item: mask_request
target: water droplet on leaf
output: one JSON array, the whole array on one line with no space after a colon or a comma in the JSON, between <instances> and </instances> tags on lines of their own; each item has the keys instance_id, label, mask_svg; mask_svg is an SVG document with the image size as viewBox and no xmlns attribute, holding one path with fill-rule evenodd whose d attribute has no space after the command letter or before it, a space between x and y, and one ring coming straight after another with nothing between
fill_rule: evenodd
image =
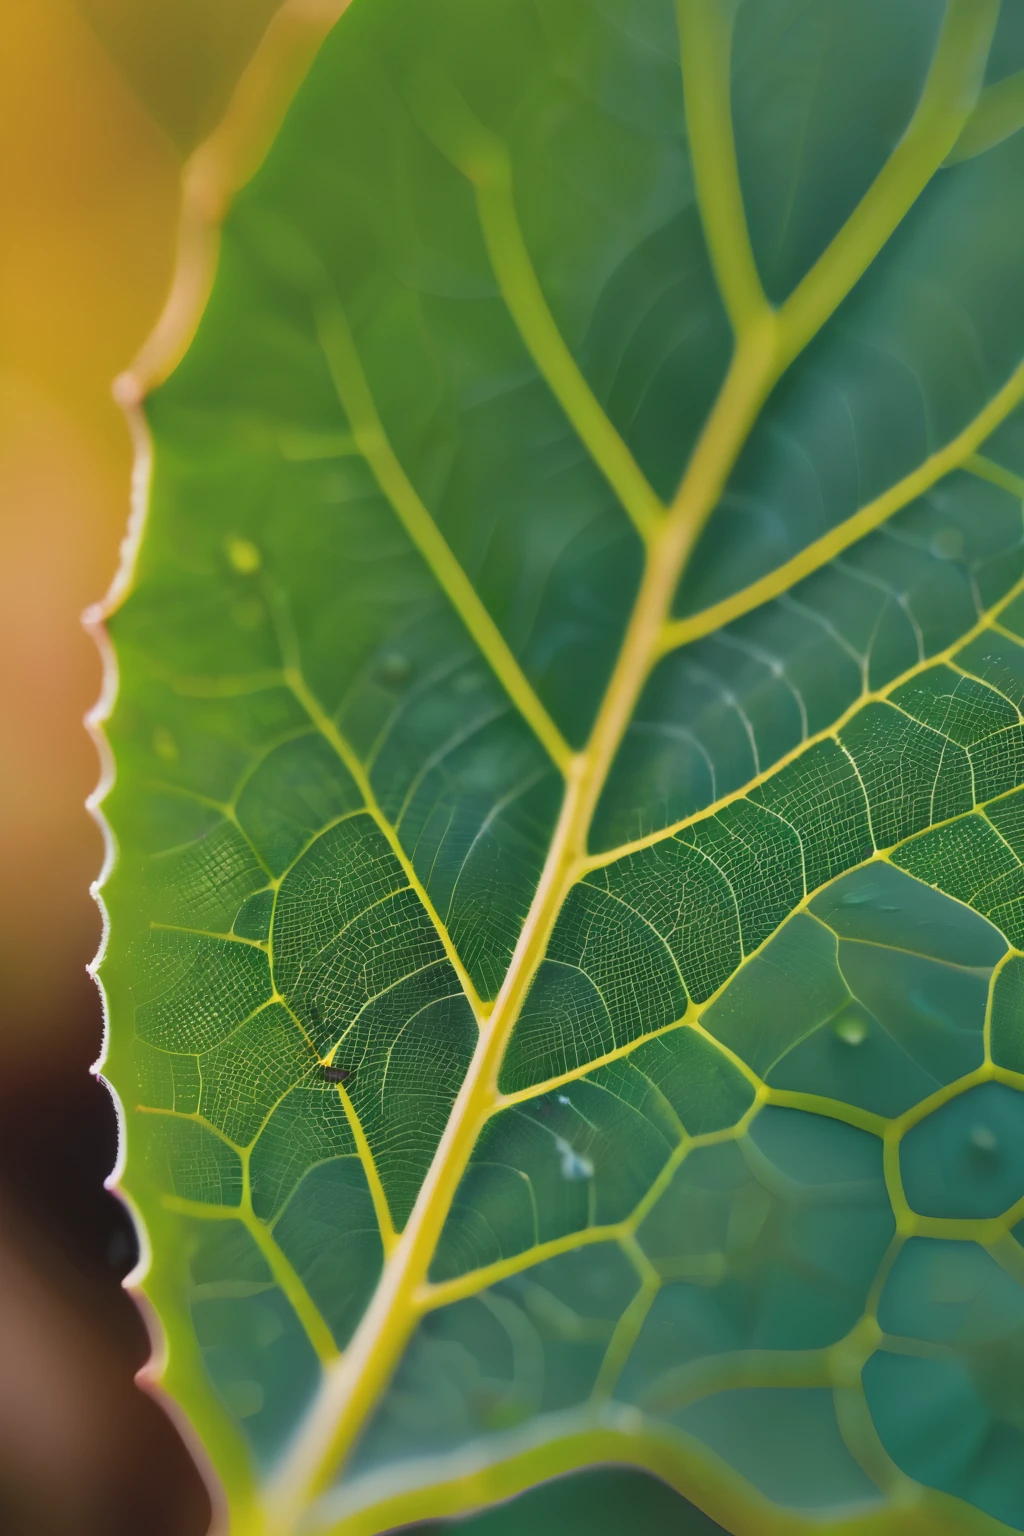
<instances>
[{"instance_id":1,"label":"water droplet on leaf","mask_svg":"<svg viewBox=\"0 0 1024 1536\"><path fill-rule=\"evenodd\" d=\"M555 1136L555 1147L560 1157L562 1177L568 1181L579 1182L590 1179L594 1173L594 1165L590 1159L576 1152L564 1138Z\"/></svg>"},{"instance_id":2,"label":"water droplet on leaf","mask_svg":"<svg viewBox=\"0 0 1024 1536\"><path fill-rule=\"evenodd\" d=\"M258 570L262 562L261 552L252 541L239 537L231 537L226 540L225 547L229 562L235 570L242 574L249 575Z\"/></svg>"},{"instance_id":3,"label":"water droplet on leaf","mask_svg":"<svg viewBox=\"0 0 1024 1536\"><path fill-rule=\"evenodd\" d=\"M998 1140L991 1128L983 1123L977 1123L970 1131L968 1141L972 1151L986 1157L990 1157L998 1152Z\"/></svg>"},{"instance_id":4,"label":"water droplet on leaf","mask_svg":"<svg viewBox=\"0 0 1024 1536\"><path fill-rule=\"evenodd\" d=\"M836 1037L846 1045L855 1046L862 1044L868 1034L868 1027L865 1021L855 1014L846 1014L835 1023L834 1030Z\"/></svg>"}]
</instances>

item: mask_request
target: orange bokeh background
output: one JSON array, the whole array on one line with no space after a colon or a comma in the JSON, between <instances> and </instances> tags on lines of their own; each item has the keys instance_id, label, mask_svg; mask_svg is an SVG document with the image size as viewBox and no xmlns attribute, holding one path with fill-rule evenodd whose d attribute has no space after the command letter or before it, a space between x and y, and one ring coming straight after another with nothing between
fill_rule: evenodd
<instances>
[{"instance_id":1,"label":"orange bokeh background","mask_svg":"<svg viewBox=\"0 0 1024 1536\"><path fill-rule=\"evenodd\" d=\"M5 750L0 759L0 811L7 877L0 895L6 1051L28 1058L63 1050L81 992L81 956L96 948L97 919L84 893L98 867L101 844L80 809L97 776L95 754L79 723L100 688L97 656L80 628L79 615L110 583L127 512L131 444L111 391L112 378L129 364L155 323L169 286L174 257L182 157L216 123L278 0L8 0L0 9L0 312L0 515L3 519L6 599L0 617Z\"/></svg>"},{"instance_id":2,"label":"orange bokeh background","mask_svg":"<svg viewBox=\"0 0 1024 1536\"><path fill-rule=\"evenodd\" d=\"M100 672L96 649L80 627L80 611L101 595L111 578L126 516L131 451L124 422L111 396L111 379L131 358L155 320L169 283L177 218L179 162L174 146L145 111L71 0L8 0L0 17L0 370L0 515L3 525L5 599L0 614L0 715L5 743L0 762L0 812L6 877L0 890L0 931L4 960L4 1055L9 1071L30 1072L70 1049L78 1057L82 1014L93 1002L82 967L99 940L98 917L87 891L102 856L100 837L81 808L98 775L96 754L80 722L99 692Z\"/></svg>"},{"instance_id":3,"label":"orange bokeh background","mask_svg":"<svg viewBox=\"0 0 1024 1536\"><path fill-rule=\"evenodd\" d=\"M165 302L174 263L183 158L217 121L279 0L0 0L0 543L4 597L0 612L0 941L3 1065L0 1094L0 1531L17 1536L202 1536L209 1514L204 1490L170 1421L132 1382L149 1349L141 1321L118 1282L132 1261L133 1237L122 1210L102 1186L116 1146L113 1111L104 1090L87 1075L102 1041L99 998L84 969L100 941L100 920L88 889L102 862L102 839L83 806L98 777L98 759L81 721L100 693L100 663L79 616L111 583L128 509L132 446L110 384L138 351Z\"/></svg>"}]
</instances>

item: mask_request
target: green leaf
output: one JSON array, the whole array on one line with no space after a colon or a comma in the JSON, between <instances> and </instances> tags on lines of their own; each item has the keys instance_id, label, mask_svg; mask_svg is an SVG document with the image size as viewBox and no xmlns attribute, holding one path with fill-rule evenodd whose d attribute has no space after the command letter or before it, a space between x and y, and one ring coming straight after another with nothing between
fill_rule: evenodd
<instances>
[{"instance_id":1,"label":"green leaf","mask_svg":"<svg viewBox=\"0 0 1024 1536\"><path fill-rule=\"evenodd\" d=\"M1020 7L988 0L748 0L356 0L323 47L264 165L228 213L210 303L183 361L144 405L153 446L144 531L110 626L120 677L108 728L118 775L105 803L118 854L106 884L109 1075L125 1112L124 1186L149 1238L145 1288L167 1340L162 1379L202 1438L230 1503L233 1536L346 1536L459 1516L603 1461L650 1472L728 1532L917 1536L1024 1529L1024 289L1024 133L991 129L990 94L1024 67ZM577 1482L509 1510L596 1529Z\"/></svg>"}]
</instances>

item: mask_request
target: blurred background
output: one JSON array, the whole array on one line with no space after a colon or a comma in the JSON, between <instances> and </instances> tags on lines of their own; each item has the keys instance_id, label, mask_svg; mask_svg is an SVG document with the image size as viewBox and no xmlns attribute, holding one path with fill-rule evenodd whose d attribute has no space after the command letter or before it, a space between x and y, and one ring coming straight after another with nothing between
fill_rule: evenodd
<instances>
[{"instance_id":1,"label":"blurred background","mask_svg":"<svg viewBox=\"0 0 1024 1536\"><path fill-rule=\"evenodd\" d=\"M184 163L223 116L247 65L251 116L255 53L279 0L0 0L0 497L4 598L0 613L0 847L5 877L0 888L3 1041L0 1103L0 1532L20 1536L203 1536L210 1512L205 1490L175 1426L132 1379L150 1351L142 1320L119 1284L136 1259L132 1225L102 1184L114 1161L117 1128L108 1095L88 1073L102 1043L100 1001L85 968L100 942L100 920L88 891L102 861L101 836L83 806L99 775L98 757L81 721L100 691L100 659L79 618L111 582L128 511L132 445L110 383L132 361L163 309L174 265ZM301 27L322 25L323 0L289 1Z\"/></svg>"}]
</instances>

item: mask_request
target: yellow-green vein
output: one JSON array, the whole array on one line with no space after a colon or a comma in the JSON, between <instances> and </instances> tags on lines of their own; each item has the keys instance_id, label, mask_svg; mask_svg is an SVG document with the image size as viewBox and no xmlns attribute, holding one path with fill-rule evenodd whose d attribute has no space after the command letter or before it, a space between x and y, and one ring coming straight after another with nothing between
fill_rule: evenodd
<instances>
[{"instance_id":1,"label":"yellow-green vein","mask_svg":"<svg viewBox=\"0 0 1024 1536\"><path fill-rule=\"evenodd\" d=\"M1020 364L978 415L957 436L922 462L915 470L790 559L740 591L698 613L668 622L662 631L661 654L705 636L790 590L794 585L829 563L845 550L877 528L946 475L962 467L1015 493L1024 494L1024 482L974 451L1024 398L1024 363Z\"/></svg>"},{"instance_id":2,"label":"yellow-green vein","mask_svg":"<svg viewBox=\"0 0 1024 1536\"><path fill-rule=\"evenodd\" d=\"M298 1274L273 1237L271 1232L252 1211L249 1181L248 1159L245 1149L238 1149L202 1117L195 1115L180 1115L139 1106L139 1112L190 1120L214 1132L238 1153L242 1163L245 1184L242 1202L236 1207L213 1206L172 1195L161 1196L161 1202L167 1210L201 1220L237 1220L252 1237L271 1272L274 1282L286 1297L321 1362L326 1365L338 1357L339 1352L332 1335Z\"/></svg>"},{"instance_id":3,"label":"yellow-green vein","mask_svg":"<svg viewBox=\"0 0 1024 1536\"><path fill-rule=\"evenodd\" d=\"M592 1401L601 1402L611 1398L623 1370L661 1285L661 1279L656 1268L641 1247L635 1236L630 1233L620 1238L620 1247L630 1261L640 1282L639 1288L618 1320L602 1361L591 1395Z\"/></svg>"},{"instance_id":4,"label":"yellow-green vein","mask_svg":"<svg viewBox=\"0 0 1024 1536\"><path fill-rule=\"evenodd\" d=\"M342 306L334 294L321 288L312 296L318 337L336 389L359 449L413 544L418 549L453 608L508 695L560 771L567 772L573 752L542 703L503 636L408 477L385 433Z\"/></svg>"},{"instance_id":5,"label":"yellow-green vein","mask_svg":"<svg viewBox=\"0 0 1024 1536\"><path fill-rule=\"evenodd\" d=\"M364 765L307 684L299 662L298 650L287 606L279 593L272 593L270 599L284 662L283 675L286 683L313 723L348 770L363 799L366 809L384 836L405 874L410 886L417 894L432 922L478 1021L488 1012L487 1007L480 998L447 929L402 844L395 827L384 814L377 800Z\"/></svg>"},{"instance_id":6,"label":"yellow-green vein","mask_svg":"<svg viewBox=\"0 0 1024 1536\"><path fill-rule=\"evenodd\" d=\"M668 1369L647 1388L640 1404L642 1408L667 1416L712 1393L755 1386L804 1387L830 1385L829 1354L827 1349L795 1350L773 1350L750 1348L690 1361Z\"/></svg>"},{"instance_id":7,"label":"yellow-green vein","mask_svg":"<svg viewBox=\"0 0 1024 1536\"><path fill-rule=\"evenodd\" d=\"M708 252L726 311L736 337L747 334L769 308L758 273L749 237L736 158L730 102L731 18L728 7L702 0L677 0L676 8L690 156Z\"/></svg>"},{"instance_id":8,"label":"yellow-green vein","mask_svg":"<svg viewBox=\"0 0 1024 1536\"><path fill-rule=\"evenodd\" d=\"M986 87L981 93L977 103L947 159L946 164L953 165L972 158L994 147L1024 127L1024 69Z\"/></svg>"},{"instance_id":9,"label":"yellow-green vein","mask_svg":"<svg viewBox=\"0 0 1024 1536\"><path fill-rule=\"evenodd\" d=\"M551 314L522 233L515 206L511 161L506 146L478 120L452 83L438 73L423 68L416 77L411 99L421 127L438 149L473 185L481 227L490 261L504 301L533 360L587 450L644 540L664 516L665 508L592 391Z\"/></svg>"},{"instance_id":10,"label":"yellow-green vein","mask_svg":"<svg viewBox=\"0 0 1024 1536\"><path fill-rule=\"evenodd\" d=\"M649 538L645 571L615 667L585 750L565 760L566 792L551 847L512 961L409 1219L343 1361L328 1373L292 1454L281 1463L270 1491L272 1515L283 1530L292 1530L313 1497L327 1489L394 1368L416 1318L414 1302L477 1135L495 1099L498 1065L565 898L585 857L590 825L611 765L647 677L660 654L660 639L683 571L761 406L786 359L795 355L844 296L872 256L871 242L880 222L872 216L877 183L865 197L866 216L842 231L815 270L802 307L791 312L784 339L774 316L768 313L740 336L727 378L708 418L672 506ZM392 494L412 492L412 509L420 508L435 537L439 536L384 439L343 313L333 298L318 309L321 340L336 372L336 383L357 439L365 433L364 453L390 480ZM946 78L964 84L950 63L951 19L964 21L964 0L951 0L943 37L925 92L931 107L939 97L949 106ZM920 190L909 173L926 160L918 131L910 152L890 176L887 196L906 193L906 205L889 210L893 227ZM968 17L954 38L962 44L978 41ZM974 54L969 50L965 76L976 75ZM992 19L990 0L979 0L979 13ZM345 401L355 382L355 412Z\"/></svg>"},{"instance_id":11,"label":"yellow-green vein","mask_svg":"<svg viewBox=\"0 0 1024 1536\"><path fill-rule=\"evenodd\" d=\"M813 1536L822 1529L814 1514L776 1506L688 1435L645 1418L633 1405L608 1403L597 1414L592 1407L551 1417L545 1438L523 1435L500 1441L489 1459L474 1464L471 1476L456 1453L437 1460L435 1480L428 1484L413 1478L403 1482L380 1474L363 1485L360 1496L336 1495L307 1530L309 1536L368 1536L428 1519L450 1519L511 1498L543 1481L605 1463L644 1468L692 1502L725 1529L766 1536ZM898 1516L888 1504L870 1502L828 1521L829 1536L894 1536L898 1524L899 1536L965 1536L963 1502L915 1483L893 1467L885 1485L899 1501ZM1008 1536L1004 1524L972 1510L970 1530L977 1536ZM875 1434L869 1418L863 1433Z\"/></svg>"},{"instance_id":12,"label":"yellow-green vein","mask_svg":"<svg viewBox=\"0 0 1024 1536\"><path fill-rule=\"evenodd\" d=\"M971 453L963 462L963 468L977 477L987 481L1006 491L1024 502L1024 477L1016 474L1004 466L980 453Z\"/></svg>"},{"instance_id":13,"label":"yellow-green vein","mask_svg":"<svg viewBox=\"0 0 1024 1536\"><path fill-rule=\"evenodd\" d=\"M1023 578L981 617L973 627L943 650L921 660L880 688L862 691L829 726L807 737L739 788L721 796L710 804L657 831L589 856L580 872L600 868L676 835L685 829L717 815L728 806L747 798L753 789L765 783L820 742L835 738L845 725L868 704L875 701L888 701L889 695L927 670L940 664L952 662L954 654L989 629L999 633L1000 627L996 621L1000 612L1024 591ZM1016 645L1022 644L1020 636L1009 635ZM981 810L986 802L979 802L973 809Z\"/></svg>"},{"instance_id":14,"label":"yellow-green vein","mask_svg":"<svg viewBox=\"0 0 1024 1536\"><path fill-rule=\"evenodd\" d=\"M999 0L948 0L943 26L922 94L904 135L864 197L826 249L781 307L783 364L801 352L875 258L952 149L977 102L999 9Z\"/></svg>"}]
</instances>

